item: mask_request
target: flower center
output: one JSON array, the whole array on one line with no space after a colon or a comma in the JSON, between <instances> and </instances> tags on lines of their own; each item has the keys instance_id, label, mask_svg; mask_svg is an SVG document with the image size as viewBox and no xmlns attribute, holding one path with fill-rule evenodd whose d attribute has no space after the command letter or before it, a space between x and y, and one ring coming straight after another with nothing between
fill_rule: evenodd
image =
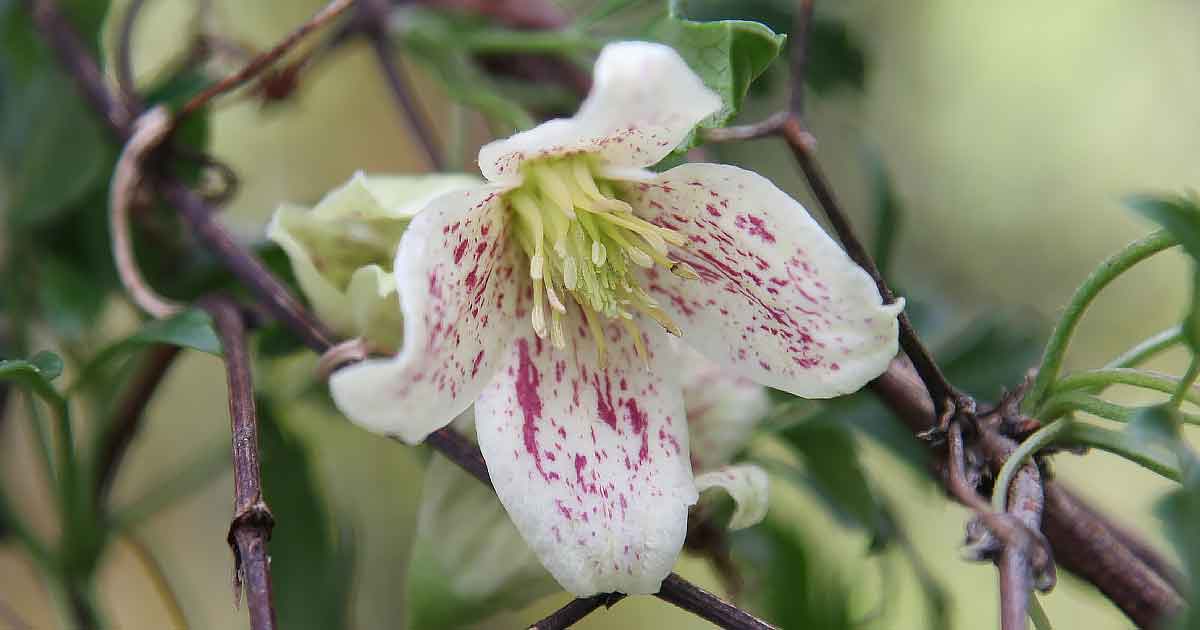
<instances>
[{"instance_id":1,"label":"flower center","mask_svg":"<svg viewBox=\"0 0 1200 630\"><path fill-rule=\"evenodd\" d=\"M631 206L619 198L619 189L613 182L597 177L590 159L585 154L533 161L523 166L524 184L506 195L509 209L515 215L516 236L529 260L529 273L533 286L532 322L535 333L560 349L566 346L562 320L566 312L563 297L572 298L582 310L597 347L600 363L606 362L601 320L617 320L633 338L639 357L648 358L641 336L633 320L636 312L656 320L667 332L678 336L682 332L640 284L634 269L660 266L684 279L699 278L690 265L668 258L668 245L686 246L686 239L676 231L650 223L634 215Z\"/></svg>"}]
</instances>

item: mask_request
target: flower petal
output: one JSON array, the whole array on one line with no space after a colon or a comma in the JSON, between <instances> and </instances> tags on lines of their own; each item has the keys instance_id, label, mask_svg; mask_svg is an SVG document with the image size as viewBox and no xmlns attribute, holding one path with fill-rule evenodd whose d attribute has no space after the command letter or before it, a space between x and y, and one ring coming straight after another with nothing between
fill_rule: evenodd
<instances>
[{"instance_id":1,"label":"flower petal","mask_svg":"<svg viewBox=\"0 0 1200 630\"><path fill-rule=\"evenodd\" d=\"M408 617L412 628L437 628L464 627L490 617L503 608L518 609L560 589L521 537L491 489L440 455L435 454L427 467L417 520L417 528L406 583Z\"/></svg>"},{"instance_id":2,"label":"flower petal","mask_svg":"<svg viewBox=\"0 0 1200 630\"><path fill-rule=\"evenodd\" d=\"M327 193L313 209L286 203L275 212L267 231L268 238L280 245L287 254L298 283L320 319L341 336L367 336L377 345L392 348L399 340L399 332L376 339L364 328L359 313L376 309L384 298L391 303L392 310L399 311L394 296L385 295L395 287L384 269L392 264L399 239L416 210L439 193L480 185L476 177L464 175L395 176L368 176L358 172L344 185ZM379 272L368 271L365 276L360 273L371 266ZM360 304L355 298L367 300Z\"/></svg>"},{"instance_id":3,"label":"flower petal","mask_svg":"<svg viewBox=\"0 0 1200 630\"><path fill-rule=\"evenodd\" d=\"M514 252L508 242L508 213L500 197L501 188L485 186L468 191L456 191L438 197L414 219L401 240L394 267L404 322L403 347L395 358L370 360L337 371L329 381L335 403L352 420L376 432L393 434L412 444L420 441L431 432L443 426L472 403L505 355L504 350L510 343L520 315L523 273L516 273Z\"/></svg>"},{"instance_id":4,"label":"flower petal","mask_svg":"<svg viewBox=\"0 0 1200 630\"><path fill-rule=\"evenodd\" d=\"M695 268L700 280L686 280L650 269L643 283L684 330L683 341L732 370L756 381L806 398L826 398L853 392L884 371L897 351L897 316L904 302L884 305L870 276L855 264L807 213L801 205L762 176L736 167L711 164L686 164L663 173L655 182L628 184L630 202L642 218L677 230L689 239L688 246L671 254Z\"/></svg>"},{"instance_id":5,"label":"flower petal","mask_svg":"<svg viewBox=\"0 0 1200 630\"><path fill-rule=\"evenodd\" d=\"M699 122L720 108L722 102L669 46L646 42L620 42L607 45L601 52L595 65L592 91L575 117L548 121L532 129L486 145L480 151L478 160L481 171L488 182L513 181L519 177L520 165L527 160L586 151L596 155L602 166L627 167L645 167L655 164L671 152Z\"/></svg>"},{"instance_id":6,"label":"flower petal","mask_svg":"<svg viewBox=\"0 0 1200 630\"><path fill-rule=\"evenodd\" d=\"M733 456L745 446L752 434L755 425L765 417L770 407L770 400L765 388L751 380L722 369L712 361L690 348L684 348L680 368L682 372L683 392L688 421L691 449L691 459L694 470L698 473L714 470L730 461Z\"/></svg>"},{"instance_id":7,"label":"flower petal","mask_svg":"<svg viewBox=\"0 0 1200 630\"><path fill-rule=\"evenodd\" d=\"M711 488L718 487L725 490L737 504L728 526L732 530L744 529L761 522L766 515L769 501L769 482L767 474L760 467L750 464L743 464L723 467L717 470L698 475L695 481L698 490L702 492Z\"/></svg>"},{"instance_id":8,"label":"flower petal","mask_svg":"<svg viewBox=\"0 0 1200 630\"><path fill-rule=\"evenodd\" d=\"M672 353L661 333L648 336L649 368L635 354L631 336L614 324L606 328L607 369L598 369L597 352L584 324L573 321L566 348L558 351L529 332L518 336L506 363L475 405L479 442L497 493L524 538L559 584L580 597L604 592L655 593L673 566L684 541L688 508L697 498L688 458L686 419L678 384L671 379Z\"/></svg>"},{"instance_id":9,"label":"flower petal","mask_svg":"<svg viewBox=\"0 0 1200 630\"><path fill-rule=\"evenodd\" d=\"M368 340L372 348L377 348L381 351L394 352L400 344L403 330L403 320L397 295L394 275L377 265L368 265L355 271L346 290L346 304L358 335Z\"/></svg>"}]
</instances>

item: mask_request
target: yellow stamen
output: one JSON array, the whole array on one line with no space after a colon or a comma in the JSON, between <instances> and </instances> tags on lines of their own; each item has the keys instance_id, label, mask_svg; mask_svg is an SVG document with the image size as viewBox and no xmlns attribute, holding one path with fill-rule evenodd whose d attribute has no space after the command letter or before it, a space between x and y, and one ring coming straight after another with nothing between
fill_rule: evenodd
<instances>
[{"instance_id":1,"label":"yellow stamen","mask_svg":"<svg viewBox=\"0 0 1200 630\"><path fill-rule=\"evenodd\" d=\"M653 224L637 216L624 197L627 188L598 177L588 156L571 156L537 161L524 166L525 184L505 196L514 215L517 241L529 259L529 274L533 282L533 306L531 317L535 333L558 349L566 346L567 307L569 300L579 305L594 341L602 368L607 361L603 321L615 321L631 336L638 356L648 363L648 355L635 314L654 321L670 334L680 335L682 331L652 297L640 285L638 268L659 266L684 279L699 278L692 267L670 257L670 247L687 247L687 239L677 231Z\"/></svg>"}]
</instances>

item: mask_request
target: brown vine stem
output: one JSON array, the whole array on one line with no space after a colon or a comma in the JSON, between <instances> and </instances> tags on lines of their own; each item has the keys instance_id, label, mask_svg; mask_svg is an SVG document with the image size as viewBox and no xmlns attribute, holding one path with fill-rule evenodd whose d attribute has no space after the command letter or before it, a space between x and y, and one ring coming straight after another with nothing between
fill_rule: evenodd
<instances>
[{"instance_id":1,"label":"brown vine stem","mask_svg":"<svg viewBox=\"0 0 1200 630\"><path fill-rule=\"evenodd\" d=\"M791 49L790 70L792 78L792 87L789 103L789 111L797 117L803 117L805 91L802 79L806 75L809 48L807 44L812 27L813 15L815 7L815 0L798 0L795 11L792 32L788 35L791 42Z\"/></svg>"},{"instance_id":2,"label":"brown vine stem","mask_svg":"<svg viewBox=\"0 0 1200 630\"><path fill-rule=\"evenodd\" d=\"M729 630L777 630L777 628L689 582L675 573L671 573L664 580L656 597L707 620L719 627ZM609 608L626 598L625 594L613 593L575 599L531 626L529 630L557 630L569 627L601 607Z\"/></svg>"},{"instance_id":3,"label":"brown vine stem","mask_svg":"<svg viewBox=\"0 0 1200 630\"><path fill-rule=\"evenodd\" d=\"M1043 483L1045 502L1042 527L1057 563L1095 586L1116 605L1140 628L1152 628L1178 613L1184 602L1171 585L1114 533L1117 527L1058 482L1051 480ZM871 383L872 392L915 434L921 434L939 426L932 403L915 372L904 358L894 360L888 371ZM979 447L993 473L998 472L1016 444L994 431L983 431L979 437ZM1142 553L1157 555L1143 542L1140 547ZM1153 564L1165 567L1167 563L1159 557ZM948 460L942 459L936 463L944 467Z\"/></svg>"},{"instance_id":4,"label":"brown vine stem","mask_svg":"<svg viewBox=\"0 0 1200 630\"><path fill-rule=\"evenodd\" d=\"M722 628L733 630L778 630L775 626L761 620L745 611L694 585L672 572L663 582L661 588L656 597L699 616Z\"/></svg>"},{"instance_id":5,"label":"brown vine stem","mask_svg":"<svg viewBox=\"0 0 1200 630\"><path fill-rule=\"evenodd\" d=\"M705 141L716 142L741 141L767 137L778 137L786 142L803 174L808 185L850 258L870 275L884 301L890 304L897 299L869 252L858 237L815 156L816 140L803 123L804 79L807 62L808 37L814 9L815 0L799 0L792 37L791 97L789 110L779 112L758 123L721 129L701 129L701 136ZM940 418L950 407L957 413L973 414L975 407L974 400L959 391L950 383L918 336L906 313L901 312L898 318L900 346L909 357L934 403Z\"/></svg>"},{"instance_id":6,"label":"brown vine stem","mask_svg":"<svg viewBox=\"0 0 1200 630\"><path fill-rule=\"evenodd\" d=\"M236 88L252 79L283 56L306 36L340 15L353 5L354 0L333 0L304 23L268 50L258 55L237 72L227 76L187 101L175 118L176 122L182 120L218 96Z\"/></svg>"},{"instance_id":7,"label":"brown vine stem","mask_svg":"<svg viewBox=\"0 0 1200 630\"><path fill-rule=\"evenodd\" d=\"M246 330L241 310L230 298L219 296L203 300L203 306L211 314L224 354L229 393L235 492L235 509L227 539L234 554L235 569L233 582L235 601L239 601L244 584L252 630L274 630L277 626L272 596L272 588L267 545L274 522L271 512L262 496L257 420L248 350L246 344Z\"/></svg>"},{"instance_id":8,"label":"brown vine stem","mask_svg":"<svg viewBox=\"0 0 1200 630\"><path fill-rule=\"evenodd\" d=\"M603 607L608 609L626 596L619 594L601 594L584 598L577 598L530 626L528 630L561 630L572 626L591 613Z\"/></svg>"}]
</instances>

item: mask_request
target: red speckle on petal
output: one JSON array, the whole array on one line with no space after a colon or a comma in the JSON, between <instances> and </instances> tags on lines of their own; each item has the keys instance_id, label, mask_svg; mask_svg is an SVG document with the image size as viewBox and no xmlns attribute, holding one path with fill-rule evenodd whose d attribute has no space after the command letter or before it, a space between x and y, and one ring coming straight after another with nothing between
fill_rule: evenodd
<instances>
[{"instance_id":1,"label":"red speckle on petal","mask_svg":"<svg viewBox=\"0 0 1200 630\"><path fill-rule=\"evenodd\" d=\"M558 475L553 473L547 474L543 468L536 437L538 429L537 423L542 417L542 401L538 392L540 374L530 358L528 344L525 339L519 339L517 343L519 356L519 362L515 384L518 403L522 410L524 419L523 428L524 445L527 452L534 457L536 469L547 481Z\"/></svg>"},{"instance_id":2,"label":"red speckle on petal","mask_svg":"<svg viewBox=\"0 0 1200 630\"><path fill-rule=\"evenodd\" d=\"M758 237L766 243L774 243L776 239L774 235L766 229L764 221L759 217L747 214L737 216L735 223L736 227L745 230L748 234Z\"/></svg>"}]
</instances>

